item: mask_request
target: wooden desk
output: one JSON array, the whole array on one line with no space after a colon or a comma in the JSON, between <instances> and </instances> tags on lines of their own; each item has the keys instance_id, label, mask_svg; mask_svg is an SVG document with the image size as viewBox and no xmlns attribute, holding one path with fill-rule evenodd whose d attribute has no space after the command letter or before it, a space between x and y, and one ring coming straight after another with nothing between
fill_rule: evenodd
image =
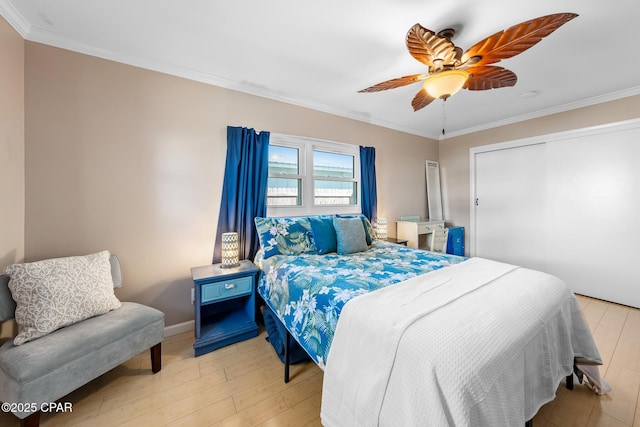
<instances>
[{"instance_id":1,"label":"wooden desk","mask_svg":"<svg viewBox=\"0 0 640 427\"><path fill-rule=\"evenodd\" d=\"M434 221L424 220L418 221L397 221L396 224L397 229L396 232L397 239L402 240L407 240L407 246L412 248L421 249L428 249L429 244L428 239L428 235L432 233L435 228L445 228L445 224L444 220L436 220Z\"/></svg>"}]
</instances>

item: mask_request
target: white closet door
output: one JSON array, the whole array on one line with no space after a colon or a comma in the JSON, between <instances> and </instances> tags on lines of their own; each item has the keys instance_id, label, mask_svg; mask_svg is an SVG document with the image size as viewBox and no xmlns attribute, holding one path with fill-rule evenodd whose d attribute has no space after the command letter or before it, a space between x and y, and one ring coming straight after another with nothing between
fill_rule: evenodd
<instances>
[{"instance_id":1,"label":"white closet door","mask_svg":"<svg viewBox=\"0 0 640 427\"><path fill-rule=\"evenodd\" d=\"M545 233L546 221L545 212L546 184L545 159L546 143L537 144L477 153L475 155L475 249L475 256L492 259L525 267L546 271L546 244Z\"/></svg>"},{"instance_id":2,"label":"white closet door","mask_svg":"<svg viewBox=\"0 0 640 427\"><path fill-rule=\"evenodd\" d=\"M640 308L640 261L638 216L640 212L640 119L621 123L541 137L535 141L525 140L479 147L471 151L472 185L479 203L471 209L471 255L485 257L547 272L563 279L574 292L585 295Z\"/></svg>"},{"instance_id":3,"label":"white closet door","mask_svg":"<svg viewBox=\"0 0 640 427\"><path fill-rule=\"evenodd\" d=\"M609 301L640 307L640 262L638 216L640 212L640 169L637 164L640 159L640 129L635 128L562 140L548 144L549 172L554 184L549 187L549 213L550 223L549 272L565 280L575 292Z\"/></svg>"}]
</instances>

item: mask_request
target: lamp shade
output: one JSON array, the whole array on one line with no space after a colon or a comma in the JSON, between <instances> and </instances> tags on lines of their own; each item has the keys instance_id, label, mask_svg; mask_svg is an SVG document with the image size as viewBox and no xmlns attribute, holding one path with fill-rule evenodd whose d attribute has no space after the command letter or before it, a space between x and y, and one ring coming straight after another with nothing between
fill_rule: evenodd
<instances>
[{"instance_id":1,"label":"lamp shade","mask_svg":"<svg viewBox=\"0 0 640 427\"><path fill-rule=\"evenodd\" d=\"M221 239L221 267L226 268L235 267L239 265L239 241L237 232L229 232L227 233L223 233Z\"/></svg>"},{"instance_id":2,"label":"lamp shade","mask_svg":"<svg viewBox=\"0 0 640 427\"><path fill-rule=\"evenodd\" d=\"M387 222L386 218L377 218L376 227L376 235L378 239L386 239L387 237Z\"/></svg>"},{"instance_id":3,"label":"lamp shade","mask_svg":"<svg viewBox=\"0 0 640 427\"><path fill-rule=\"evenodd\" d=\"M450 96L459 91L464 85L469 76L468 72L461 70L447 70L431 75L424 81L423 86L425 90L431 97L445 100Z\"/></svg>"}]
</instances>

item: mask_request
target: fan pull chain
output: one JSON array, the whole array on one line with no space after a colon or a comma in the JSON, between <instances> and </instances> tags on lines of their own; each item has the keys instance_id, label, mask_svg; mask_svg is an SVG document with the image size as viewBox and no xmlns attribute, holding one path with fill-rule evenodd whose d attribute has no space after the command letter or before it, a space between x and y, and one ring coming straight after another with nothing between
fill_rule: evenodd
<instances>
[{"instance_id":1,"label":"fan pull chain","mask_svg":"<svg viewBox=\"0 0 640 427\"><path fill-rule=\"evenodd\" d=\"M446 142L446 130L445 132L446 124L446 100L443 100L442 105L442 131L443 141Z\"/></svg>"}]
</instances>

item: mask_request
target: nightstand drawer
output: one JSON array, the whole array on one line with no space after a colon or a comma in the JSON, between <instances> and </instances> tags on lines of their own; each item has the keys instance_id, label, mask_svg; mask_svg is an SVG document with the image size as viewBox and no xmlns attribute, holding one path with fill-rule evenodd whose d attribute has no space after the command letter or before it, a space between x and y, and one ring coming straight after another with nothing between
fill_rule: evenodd
<instances>
[{"instance_id":1,"label":"nightstand drawer","mask_svg":"<svg viewBox=\"0 0 640 427\"><path fill-rule=\"evenodd\" d=\"M222 282L201 285L201 302L205 303L218 300L251 293L252 289L251 288L253 281L251 277L244 277Z\"/></svg>"}]
</instances>

